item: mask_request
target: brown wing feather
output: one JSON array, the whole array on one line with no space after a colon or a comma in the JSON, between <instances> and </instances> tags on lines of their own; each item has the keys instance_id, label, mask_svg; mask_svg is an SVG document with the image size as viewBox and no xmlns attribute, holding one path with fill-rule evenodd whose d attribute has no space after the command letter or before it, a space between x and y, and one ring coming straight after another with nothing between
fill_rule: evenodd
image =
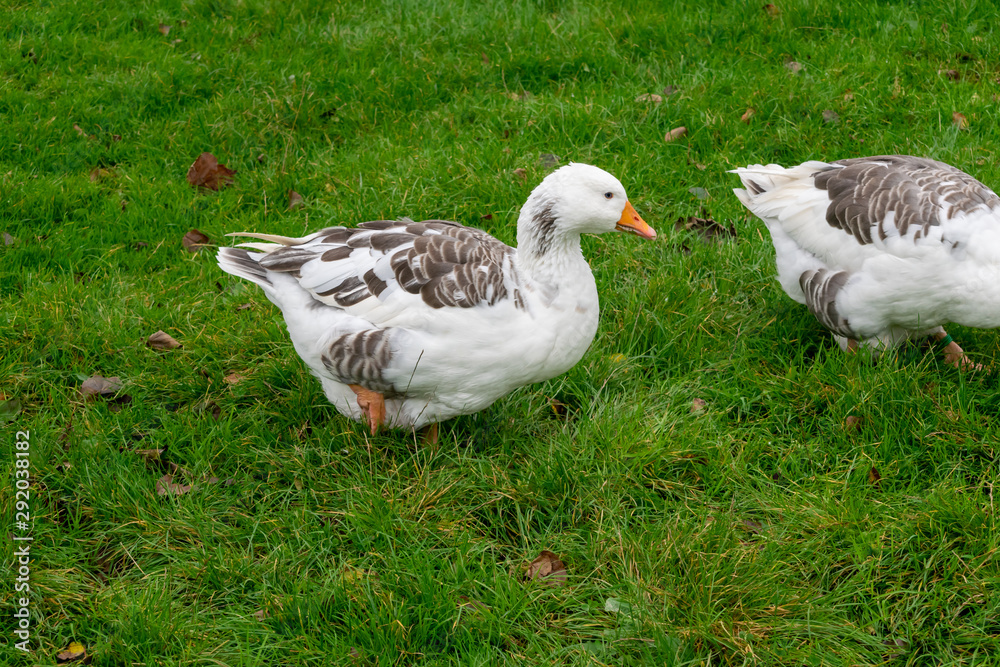
<instances>
[{"instance_id":1,"label":"brown wing feather","mask_svg":"<svg viewBox=\"0 0 1000 667\"><path fill-rule=\"evenodd\" d=\"M906 156L879 156L843 160L833 163L843 168L831 167L812 174L816 188L828 191L830 201L825 218L829 224L850 234L862 245L872 243L873 234L884 241L888 236L884 226L887 213L894 212L893 225L901 236L913 232L915 240L927 234L931 227L940 225L940 215L944 210L947 220L963 213L1000 206L1000 198L982 183L965 173L949 165L929 159Z\"/></svg>"},{"instance_id":2,"label":"brown wing feather","mask_svg":"<svg viewBox=\"0 0 1000 667\"><path fill-rule=\"evenodd\" d=\"M388 287L386 280L376 275L376 265L384 261L403 290L420 295L424 303L433 308L491 305L506 298L508 294L504 279L504 265L514 250L483 231L448 221L430 220L419 222L404 219L399 221L374 221L362 223L355 229L331 228L323 231L307 244L283 247L268 254L259 261L261 266L271 271L292 273L297 278L305 262L357 262L353 275L347 275L338 283L316 292L316 296L330 298L341 307L348 307L371 297L379 298ZM373 261L359 262L351 256L359 249L370 249L377 254Z\"/></svg>"}]
</instances>

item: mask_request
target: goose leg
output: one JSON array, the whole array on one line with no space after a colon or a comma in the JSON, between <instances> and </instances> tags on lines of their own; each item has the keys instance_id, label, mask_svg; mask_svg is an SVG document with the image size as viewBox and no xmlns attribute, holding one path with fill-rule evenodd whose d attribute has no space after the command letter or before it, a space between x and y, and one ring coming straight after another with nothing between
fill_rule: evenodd
<instances>
[{"instance_id":1,"label":"goose leg","mask_svg":"<svg viewBox=\"0 0 1000 667\"><path fill-rule=\"evenodd\" d=\"M386 410L384 397L381 393L367 389L358 385L347 385L354 391L357 396L357 403L364 413L372 435L376 434L379 428L385 421Z\"/></svg>"},{"instance_id":2,"label":"goose leg","mask_svg":"<svg viewBox=\"0 0 1000 667\"><path fill-rule=\"evenodd\" d=\"M981 370L981 364L972 362L964 353L963 349L943 330L932 335L935 340L941 342L947 340L947 344L943 348L946 364L953 366L962 370Z\"/></svg>"},{"instance_id":3,"label":"goose leg","mask_svg":"<svg viewBox=\"0 0 1000 667\"><path fill-rule=\"evenodd\" d=\"M421 440L424 445L433 445L437 444L439 435L438 422L434 422L421 429Z\"/></svg>"}]
</instances>

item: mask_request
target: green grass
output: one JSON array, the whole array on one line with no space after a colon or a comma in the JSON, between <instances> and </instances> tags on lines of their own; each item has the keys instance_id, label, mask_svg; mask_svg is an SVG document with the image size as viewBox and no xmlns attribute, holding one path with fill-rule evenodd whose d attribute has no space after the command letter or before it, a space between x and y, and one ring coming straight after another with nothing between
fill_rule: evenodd
<instances>
[{"instance_id":1,"label":"green grass","mask_svg":"<svg viewBox=\"0 0 1000 667\"><path fill-rule=\"evenodd\" d=\"M0 400L7 400L1 465L12 472L15 430L30 430L32 476L31 656L13 649L14 566L0 572L4 664L50 664L73 639L86 645L95 665L459 664L852 665L994 665L1000 652L1000 536L994 511L1000 386L995 373L963 375L914 346L873 364L843 354L807 311L780 292L766 230L731 195L733 166L901 152L939 158L1000 186L999 13L992 3L781 2L777 17L749 3L517 2L8 2L0 6L0 226L14 241L0 247ZM402 216L457 219L513 243L516 212L545 172L541 153L599 165L619 175L641 215L662 233L653 244L622 236L584 240L602 295L602 328L582 363L562 377L517 391L480 414L444 423L438 446L420 446L404 431L371 436L336 413L292 350L278 313L257 289L220 272L210 252L190 255L180 240L193 227L221 243L232 230L297 234L323 225ZM188 166L204 150L238 171L234 188L200 195L184 181ZM135 452L166 447L165 459L191 472L181 480L220 478L180 497L159 497L155 483L170 468ZM737 239L713 244L673 228L675 219L702 213L737 225ZM567 563L565 587L525 581L525 566L547 548ZM84 401L78 386L92 375L119 376L132 402ZM952 333L977 361L997 365L996 333L955 327ZM143 341L161 328L184 346L155 353ZM14 521L13 487L2 485L3 517ZM677 90L658 105L635 100L669 86ZM307 206L287 211L289 189L302 193ZM688 136L665 144L663 134L681 124ZM962 132L951 123L956 110L970 121ZM552 412L551 398L569 406L564 417Z\"/></svg>"}]
</instances>

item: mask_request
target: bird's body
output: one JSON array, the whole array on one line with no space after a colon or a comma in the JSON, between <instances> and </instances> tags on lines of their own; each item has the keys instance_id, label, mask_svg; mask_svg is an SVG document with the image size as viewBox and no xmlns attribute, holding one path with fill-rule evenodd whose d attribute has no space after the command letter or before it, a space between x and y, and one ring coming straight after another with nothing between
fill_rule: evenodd
<instances>
[{"instance_id":1,"label":"bird's body","mask_svg":"<svg viewBox=\"0 0 1000 667\"><path fill-rule=\"evenodd\" d=\"M517 387L551 378L571 368L583 355L596 332L599 308L595 280L580 250L580 232L608 232L625 223L642 236L656 235L633 211L618 180L593 166L575 164L553 173L533 192L521 213L518 226L519 249L510 248L483 231L446 221L374 221L353 228L331 227L302 238L246 234L269 243L244 244L252 249L224 248L218 254L222 269L257 283L282 311L296 351L321 382L327 397L342 414L371 423L414 428L481 410Z\"/></svg>"},{"instance_id":2,"label":"bird's body","mask_svg":"<svg viewBox=\"0 0 1000 667\"><path fill-rule=\"evenodd\" d=\"M969 175L942 162L907 156L880 156L828 162L809 162L787 169L777 165L755 165L735 170L746 189L734 190L744 205L767 224L775 248L779 282L790 297L807 305L820 322L837 334L845 348L859 343L876 348L892 345L915 335L948 338L941 325L951 322L984 329L1000 326L1000 197ZM950 362L968 364L961 351L953 342L947 355Z\"/></svg>"}]
</instances>

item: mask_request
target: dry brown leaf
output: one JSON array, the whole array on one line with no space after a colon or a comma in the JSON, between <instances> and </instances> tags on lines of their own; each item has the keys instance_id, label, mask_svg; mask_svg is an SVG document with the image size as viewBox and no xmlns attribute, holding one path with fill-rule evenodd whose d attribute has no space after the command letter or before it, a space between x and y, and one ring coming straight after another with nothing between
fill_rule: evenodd
<instances>
[{"instance_id":1,"label":"dry brown leaf","mask_svg":"<svg viewBox=\"0 0 1000 667\"><path fill-rule=\"evenodd\" d=\"M549 153L543 153L539 155L538 161L541 165L546 168L551 168L559 164L560 160L559 156Z\"/></svg>"},{"instance_id":2,"label":"dry brown leaf","mask_svg":"<svg viewBox=\"0 0 1000 667\"><path fill-rule=\"evenodd\" d=\"M938 70L938 73L944 76L953 81L958 81L961 77L960 73L956 70L952 69L946 69L942 70Z\"/></svg>"},{"instance_id":3,"label":"dry brown leaf","mask_svg":"<svg viewBox=\"0 0 1000 667\"><path fill-rule=\"evenodd\" d=\"M700 412L707 406L707 402L700 398L696 398L692 400L690 408L690 413L696 413Z\"/></svg>"},{"instance_id":4,"label":"dry brown leaf","mask_svg":"<svg viewBox=\"0 0 1000 667\"><path fill-rule=\"evenodd\" d=\"M14 244L16 240L13 236L6 232L3 232L3 241L5 246L9 246Z\"/></svg>"},{"instance_id":5,"label":"dry brown leaf","mask_svg":"<svg viewBox=\"0 0 1000 667\"><path fill-rule=\"evenodd\" d=\"M544 549L527 567L527 576L529 580L536 580L541 582L558 586L562 586L566 584L568 576L564 563L553 553Z\"/></svg>"},{"instance_id":6,"label":"dry brown leaf","mask_svg":"<svg viewBox=\"0 0 1000 667\"><path fill-rule=\"evenodd\" d=\"M663 102L663 98L661 95L650 93L646 93L640 95L636 97L635 101L641 103L643 102L648 103L659 104Z\"/></svg>"},{"instance_id":7,"label":"dry brown leaf","mask_svg":"<svg viewBox=\"0 0 1000 667\"><path fill-rule=\"evenodd\" d=\"M158 449L146 449L134 450L135 454L148 461L157 461L161 460L161 455L165 453L167 448L162 448Z\"/></svg>"},{"instance_id":8,"label":"dry brown leaf","mask_svg":"<svg viewBox=\"0 0 1000 667\"><path fill-rule=\"evenodd\" d=\"M844 429L848 431L856 431L860 430L863 421L861 417L851 415L845 418L844 425Z\"/></svg>"},{"instance_id":9,"label":"dry brown leaf","mask_svg":"<svg viewBox=\"0 0 1000 667\"><path fill-rule=\"evenodd\" d=\"M526 169L522 168L517 168L513 170L512 174L523 184L527 182L527 173Z\"/></svg>"},{"instance_id":10,"label":"dry brown leaf","mask_svg":"<svg viewBox=\"0 0 1000 667\"><path fill-rule=\"evenodd\" d=\"M749 124L750 120L755 114L755 109L749 106L741 117L741 121L746 124Z\"/></svg>"},{"instance_id":11,"label":"dry brown leaf","mask_svg":"<svg viewBox=\"0 0 1000 667\"><path fill-rule=\"evenodd\" d=\"M196 253L211 245L211 239L204 233L196 229L192 229L183 236L182 243L187 252Z\"/></svg>"},{"instance_id":12,"label":"dry brown leaf","mask_svg":"<svg viewBox=\"0 0 1000 667\"><path fill-rule=\"evenodd\" d=\"M460 595L458 604L457 605L459 609L465 608L469 608L478 612L482 612L489 611L490 608L486 605L478 600L472 599L464 595Z\"/></svg>"},{"instance_id":13,"label":"dry brown leaf","mask_svg":"<svg viewBox=\"0 0 1000 667\"><path fill-rule=\"evenodd\" d=\"M87 398L98 396L103 396L107 397L116 395L122 386L120 377L116 376L106 378L96 375L89 378L82 383L80 389L80 393Z\"/></svg>"},{"instance_id":14,"label":"dry brown leaf","mask_svg":"<svg viewBox=\"0 0 1000 667\"><path fill-rule=\"evenodd\" d=\"M668 97L676 93L679 89L672 85L668 85L663 88L662 92L665 97Z\"/></svg>"},{"instance_id":15,"label":"dry brown leaf","mask_svg":"<svg viewBox=\"0 0 1000 667\"><path fill-rule=\"evenodd\" d=\"M780 15L780 9L775 5L770 3L763 6L763 8L769 16L774 17Z\"/></svg>"},{"instance_id":16,"label":"dry brown leaf","mask_svg":"<svg viewBox=\"0 0 1000 667\"><path fill-rule=\"evenodd\" d=\"M86 648L80 643L73 640L65 650L57 654L56 659L58 663L64 663L78 661L84 659L86 656Z\"/></svg>"},{"instance_id":17,"label":"dry brown leaf","mask_svg":"<svg viewBox=\"0 0 1000 667\"><path fill-rule=\"evenodd\" d=\"M243 380L245 376L237 372L233 372L225 376L224 379L226 383L233 385L237 384Z\"/></svg>"},{"instance_id":18,"label":"dry brown leaf","mask_svg":"<svg viewBox=\"0 0 1000 667\"><path fill-rule=\"evenodd\" d=\"M556 416L561 418L566 416L568 412L568 406L564 403L555 398L549 398L548 400L551 408L553 412Z\"/></svg>"},{"instance_id":19,"label":"dry brown leaf","mask_svg":"<svg viewBox=\"0 0 1000 667\"><path fill-rule=\"evenodd\" d=\"M849 102L854 100L854 94L852 90L850 89L846 89L843 95L844 100Z\"/></svg>"},{"instance_id":20,"label":"dry brown leaf","mask_svg":"<svg viewBox=\"0 0 1000 667\"><path fill-rule=\"evenodd\" d=\"M98 167L94 169L89 173L89 177L92 182L96 182L105 179L113 174L112 170L107 169Z\"/></svg>"},{"instance_id":21,"label":"dry brown leaf","mask_svg":"<svg viewBox=\"0 0 1000 667\"><path fill-rule=\"evenodd\" d=\"M674 141L687 134L687 130L685 126L681 126L671 130L666 133L664 137L664 141L669 143Z\"/></svg>"},{"instance_id":22,"label":"dry brown leaf","mask_svg":"<svg viewBox=\"0 0 1000 667\"><path fill-rule=\"evenodd\" d=\"M173 481L173 475L168 473L156 481L156 492L158 496L173 495L182 495L197 487L189 485L178 484Z\"/></svg>"},{"instance_id":23,"label":"dry brown leaf","mask_svg":"<svg viewBox=\"0 0 1000 667\"><path fill-rule=\"evenodd\" d=\"M869 481L876 489L880 489L880 482L882 477L877 469L874 466L870 469L868 477Z\"/></svg>"},{"instance_id":24,"label":"dry brown leaf","mask_svg":"<svg viewBox=\"0 0 1000 667\"><path fill-rule=\"evenodd\" d=\"M252 308L253 304L251 303L246 303L240 305L235 308L235 312L238 312Z\"/></svg>"},{"instance_id":25,"label":"dry brown leaf","mask_svg":"<svg viewBox=\"0 0 1000 667\"><path fill-rule=\"evenodd\" d=\"M216 422L221 418L221 409L218 404L213 401L203 401L196 407L195 411L199 413L209 412Z\"/></svg>"},{"instance_id":26,"label":"dry brown leaf","mask_svg":"<svg viewBox=\"0 0 1000 667\"><path fill-rule=\"evenodd\" d=\"M289 190L288 193L289 201L288 206L288 210L293 210L302 206L305 204L303 197L298 193L293 190Z\"/></svg>"},{"instance_id":27,"label":"dry brown leaf","mask_svg":"<svg viewBox=\"0 0 1000 667\"><path fill-rule=\"evenodd\" d=\"M718 222L708 218L694 216L690 216L686 218L680 216L675 223L675 229L680 230L695 231L704 241L717 241L728 237L735 238L737 234L734 224L724 225Z\"/></svg>"},{"instance_id":28,"label":"dry brown leaf","mask_svg":"<svg viewBox=\"0 0 1000 667\"><path fill-rule=\"evenodd\" d=\"M839 114L832 110L827 109L822 112L822 116L825 123L837 123L839 120Z\"/></svg>"},{"instance_id":29,"label":"dry brown leaf","mask_svg":"<svg viewBox=\"0 0 1000 667\"><path fill-rule=\"evenodd\" d=\"M86 132L77 124L74 124L73 127L77 132L79 136L83 137L87 137L88 136Z\"/></svg>"},{"instance_id":30,"label":"dry brown leaf","mask_svg":"<svg viewBox=\"0 0 1000 667\"><path fill-rule=\"evenodd\" d=\"M952 116L953 123L959 130L963 130L967 129L969 124L967 119L965 115L959 112L954 112Z\"/></svg>"},{"instance_id":31,"label":"dry brown leaf","mask_svg":"<svg viewBox=\"0 0 1000 667\"><path fill-rule=\"evenodd\" d=\"M147 338L146 345L155 350L169 350L178 348L183 346L178 341L163 331L159 330Z\"/></svg>"},{"instance_id":32,"label":"dry brown leaf","mask_svg":"<svg viewBox=\"0 0 1000 667\"><path fill-rule=\"evenodd\" d=\"M165 36L169 34L170 31L172 26L161 23L159 25L159 32Z\"/></svg>"},{"instance_id":33,"label":"dry brown leaf","mask_svg":"<svg viewBox=\"0 0 1000 667\"><path fill-rule=\"evenodd\" d=\"M793 60L791 60L785 63L785 67L790 70L794 74L796 74L802 70L803 68L802 64Z\"/></svg>"},{"instance_id":34,"label":"dry brown leaf","mask_svg":"<svg viewBox=\"0 0 1000 667\"><path fill-rule=\"evenodd\" d=\"M259 610L255 612L254 611L253 617L258 621L263 621L267 616L265 610Z\"/></svg>"},{"instance_id":35,"label":"dry brown leaf","mask_svg":"<svg viewBox=\"0 0 1000 667\"><path fill-rule=\"evenodd\" d=\"M187 176L188 182L194 187L216 191L233 184L236 172L219 163L216 157L212 153L203 152L190 167Z\"/></svg>"}]
</instances>

